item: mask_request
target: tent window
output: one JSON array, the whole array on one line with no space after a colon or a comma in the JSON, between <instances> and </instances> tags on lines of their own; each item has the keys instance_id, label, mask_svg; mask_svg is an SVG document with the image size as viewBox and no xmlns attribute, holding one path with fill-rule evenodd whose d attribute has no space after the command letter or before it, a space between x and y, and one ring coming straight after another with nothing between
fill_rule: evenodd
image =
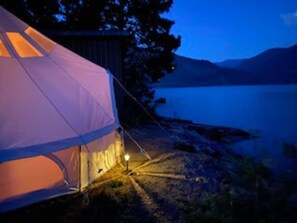
<instances>
[{"instance_id":1,"label":"tent window","mask_svg":"<svg viewBox=\"0 0 297 223\"><path fill-rule=\"evenodd\" d=\"M20 57L39 57L43 55L29 43L23 36L18 33L14 32L8 32L6 33L14 48Z\"/></svg>"},{"instance_id":2,"label":"tent window","mask_svg":"<svg viewBox=\"0 0 297 223\"><path fill-rule=\"evenodd\" d=\"M1 40L0 41L0 58L1 56L6 57L10 57L10 55L6 48Z\"/></svg>"},{"instance_id":3,"label":"tent window","mask_svg":"<svg viewBox=\"0 0 297 223\"><path fill-rule=\"evenodd\" d=\"M25 33L29 36L36 42L48 53L53 49L56 44L51 40L46 37L32 28L30 27L25 30Z\"/></svg>"}]
</instances>

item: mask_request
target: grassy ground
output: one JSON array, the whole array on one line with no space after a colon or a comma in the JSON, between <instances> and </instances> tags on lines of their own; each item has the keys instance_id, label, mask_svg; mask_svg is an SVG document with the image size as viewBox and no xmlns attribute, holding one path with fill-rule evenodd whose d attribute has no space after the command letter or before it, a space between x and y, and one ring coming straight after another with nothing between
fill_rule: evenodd
<instances>
[{"instance_id":1,"label":"grassy ground","mask_svg":"<svg viewBox=\"0 0 297 223\"><path fill-rule=\"evenodd\" d=\"M254 218L245 218L249 221L240 221L240 213L247 214L244 207L256 205L256 208L246 207L248 211L256 211L264 210L269 216L269 210L262 207L266 198L269 182L269 171L264 167L255 163L251 160L236 156L234 153L222 152L228 145L212 141L204 137L197 137L202 143L195 142L199 148L197 152L186 146L193 135L179 127L170 128L170 135L174 135L173 139L165 135L159 128L150 125L129 131L153 159L149 161L130 140L126 140L126 149L132 157L129 163L130 174L126 173L124 163L118 165L91 185L86 192L62 197L43 202L18 210L1 215L0 223L15 222L128 222L244 222L277 222L278 217L272 218L262 217L258 219L257 213L253 213ZM289 194L285 194L280 200L274 201L275 205L283 205ZM290 219L281 222L293 222L295 215L291 215ZM258 197L259 190L263 190L265 195ZM223 141L230 141L230 135L226 135ZM287 193L287 189L282 187L278 190ZM291 209L284 209L290 213ZM199 131L203 130L199 126ZM177 147L176 142L180 143ZM234 213L235 209L238 214Z\"/></svg>"}]
</instances>

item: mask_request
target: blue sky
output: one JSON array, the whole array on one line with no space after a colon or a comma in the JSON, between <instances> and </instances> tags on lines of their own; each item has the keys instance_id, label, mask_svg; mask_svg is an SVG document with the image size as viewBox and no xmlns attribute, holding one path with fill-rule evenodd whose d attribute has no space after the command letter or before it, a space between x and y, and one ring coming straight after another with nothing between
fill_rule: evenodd
<instances>
[{"instance_id":1,"label":"blue sky","mask_svg":"<svg viewBox=\"0 0 297 223\"><path fill-rule=\"evenodd\" d=\"M207 59L214 62L218 62L227 59L234 59L251 57L267 49L275 47L287 47L297 43L297 0L175 0L170 12L164 16L176 22L172 29L172 33L178 35L182 35L182 44L176 53L185 56L198 59Z\"/></svg>"}]
</instances>

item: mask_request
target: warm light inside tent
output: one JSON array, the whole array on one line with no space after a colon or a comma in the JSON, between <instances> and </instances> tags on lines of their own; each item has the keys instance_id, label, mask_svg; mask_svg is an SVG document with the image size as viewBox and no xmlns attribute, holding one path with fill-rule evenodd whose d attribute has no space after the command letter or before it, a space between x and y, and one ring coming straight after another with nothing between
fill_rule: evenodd
<instances>
[{"instance_id":1,"label":"warm light inside tent","mask_svg":"<svg viewBox=\"0 0 297 223\"><path fill-rule=\"evenodd\" d=\"M1 188L0 193L0 202L6 199L32 192L48 188L58 187L62 187L64 184L64 179L63 172L55 162L48 158L43 156L35 156L29 158L19 159L2 163L0 165L0 173L1 179L0 184Z\"/></svg>"},{"instance_id":2,"label":"warm light inside tent","mask_svg":"<svg viewBox=\"0 0 297 223\"><path fill-rule=\"evenodd\" d=\"M6 33L14 48L20 57L39 57L43 55L27 41L23 36L18 33L14 32L8 32Z\"/></svg>"},{"instance_id":3,"label":"warm light inside tent","mask_svg":"<svg viewBox=\"0 0 297 223\"><path fill-rule=\"evenodd\" d=\"M0 41L0 56L6 57L10 57L10 55L6 48L1 40Z\"/></svg>"},{"instance_id":4,"label":"warm light inside tent","mask_svg":"<svg viewBox=\"0 0 297 223\"><path fill-rule=\"evenodd\" d=\"M25 30L25 33L29 36L36 42L48 53L54 48L56 44L51 40L46 37L37 31L30 27Z\"/></svg>"}]
</instances>

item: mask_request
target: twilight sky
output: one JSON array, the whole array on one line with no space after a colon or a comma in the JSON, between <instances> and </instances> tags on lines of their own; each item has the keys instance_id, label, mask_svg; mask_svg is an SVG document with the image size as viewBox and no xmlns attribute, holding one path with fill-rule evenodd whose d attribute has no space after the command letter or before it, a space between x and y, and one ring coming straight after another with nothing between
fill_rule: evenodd
<instances>
[{"instance_id":1,"label":"twilight sky","mask_svg":"<svg viewBox=\"0 0 297 223\"><path fill-rule=\"evenodd\" d=\"M176 22L172 29L172 33L178 35L182 35L182 44L176 53L185 56L198 59L207 59L214 62L218 62L227 59L245 58L253 56L267 49L275 47L287 47L297 43L297 0L175 0L170 12L164 16Z\"/></svg>"}]
</instances>

